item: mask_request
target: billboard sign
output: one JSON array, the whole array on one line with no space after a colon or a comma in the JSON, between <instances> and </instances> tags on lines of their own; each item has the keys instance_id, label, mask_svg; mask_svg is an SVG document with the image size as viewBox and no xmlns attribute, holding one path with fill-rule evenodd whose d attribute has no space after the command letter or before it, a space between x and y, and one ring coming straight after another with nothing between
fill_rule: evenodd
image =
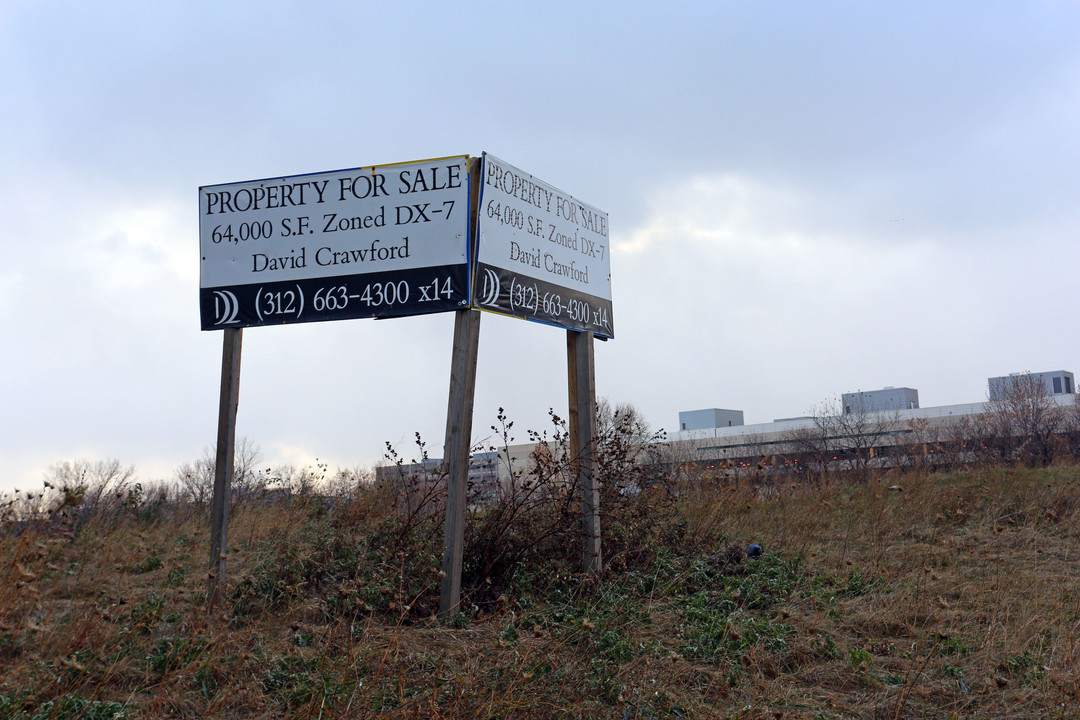
<instances>
[{"instance_id":1,"label":"billboard sign","mask_svg":"<svg viewBox=\"0 0 1080 720\"><path fill-rule=\"evenodd\" d=\"M590 331L601 337L614 337L612 318L609 227L607 214L485 152L482 163L478 229L479 239L473 305L480 309L506 314L578 331Z\"/></svg>"},{"instance_id":2,"label":"billboard sign","mask_svg":"<svg viewBox=\"0 0 1080 720\"><path fill-rule=\"evenodd\" d=\"M468 155L446 158L200 187L199 194L201 328L207 330L367 317L390 317L457 310L469 305L468 255L470 216Z\"/></svg>"}]
</instances>

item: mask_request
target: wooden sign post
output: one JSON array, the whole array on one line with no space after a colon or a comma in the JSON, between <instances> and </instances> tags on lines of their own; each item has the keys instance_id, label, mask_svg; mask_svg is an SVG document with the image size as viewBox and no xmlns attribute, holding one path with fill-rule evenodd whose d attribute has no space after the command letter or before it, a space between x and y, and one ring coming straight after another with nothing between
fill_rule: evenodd
<instances>
[{"instance_id":1,"label":"wooden sign post","mask_svg":"<svg viewBox=\"0 0 1080 720\"><path fill-rule=\"evenodd\" d=\"M226 328L224 332L214 486L211 510L211 543L207 589L207 600L209 612L213 613L220 603L225 590L228 519L232 482L234 470L235 433L238 404L242 338L242 328Z\"/></svg>"},{"instance_id":2,"label":"wooden sign post","mask_svg":"<svg viewBox=\"0 0 1080 720\"><path fill-rule=\"evenodd\" d=\"M439 616L445 618L459 611L464 544L464 532L467 497L480 322L480 312L472 307L456 311L451 366L449 394L442 470L447 480L447 495L444 530L444 552L441 569ZM471 255L475 255L476 218L480 184L480 164L478 159L469 159L470 193Z\"/></svg>"},{"instance_id":3,"label":"wooden sign post","mask_svg":"<svg viewBox=\"0 0 1080 720\"><path fill-rule=\"evenodd\" d=\"M472 309L456 311L443 468L447 478L447 502L444 533L445 543L441 568L442 574L439 611L440 618L452 615L459 609L461 584L464 532L470 452L480 321L480 312Z\"/></svg>"},{"instance_id":4,"label":"wooden sign post","mask_svg":"<svg viewBox=\"0 0 1080 720\"><path fill-rule=\"evenodd\" d=\"M572 467L577 477L582 499L583 563L583 572L594 574L599 573L602 568L601 538L598 483L594 471L595 467L594 458L596 423L594 342L593 333L567 330L570 447Z\"/></svg>"}]
</instances>

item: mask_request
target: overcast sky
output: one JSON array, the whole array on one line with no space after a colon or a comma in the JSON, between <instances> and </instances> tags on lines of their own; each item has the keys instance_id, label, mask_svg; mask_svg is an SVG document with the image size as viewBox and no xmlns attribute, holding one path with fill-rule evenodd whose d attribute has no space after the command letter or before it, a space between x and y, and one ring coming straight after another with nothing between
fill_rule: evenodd
<instances>
[{"instance_id":1,"label":"overcast sky","mask_svg":"<svg viewBox=\"0 0 1080 720\"><path fill-rule=\"evenodd\" d=\"M145 480L166 479L180 463L198 458L215 439L222 333L199 331L198 186L488 151L610 214L615 340L596 344L597 393L636 406L656 428L675 429L679 411L712 407L743 409L748 424L802 414L845 391L916 387L922 407L985 400L987 377L1021 371L1080 370L1074 299L1080 205L1080 4L1047 0L956 2L499 2L60 2L9 0L0 5L0 366L0 489L35 486L57 460L117 458ZM445 423L453 315L387 320L356 320L245 330L237 432L260 446L268 463L371 465L389 440L404 450L418 430L440 456ZM502 405L519 430L547 428L547 408L566 415L565 332L485 313L481 326L474 437L484 438Z\"/></svg>"}]
</instances>

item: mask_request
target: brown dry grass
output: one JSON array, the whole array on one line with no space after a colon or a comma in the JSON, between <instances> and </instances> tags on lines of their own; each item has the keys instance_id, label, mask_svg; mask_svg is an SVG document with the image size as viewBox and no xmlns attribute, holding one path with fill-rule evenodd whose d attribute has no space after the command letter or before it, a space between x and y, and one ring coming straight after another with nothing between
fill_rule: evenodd
<instances>
[{"instance_id":1,"label":"brown dry grass","mask_svg":"<svg viewBox=\"0 0 1080 720\"><path fill-rule=\"evenodd\" d=\"M389 513L367 496L330 510L313 501L244 506L233 515L229 562L235 606L208 618L203 603L208 532L203 517L167 510L150 514L120 512L2 534L0 547L0 718L148 717L609 718L1078 718L1080 709L1080 469L1060 467L887 478L865 484L694 490L679 500L676 513L657 514L647 552L613 551L608 571L598 583L574 575L565 564L521 569L505 587L473 590L477 607L446 625L416 615L437 588L437 539L424 538L395 551ZM752 541L766 547L763 560L743 560L736 550Z\"/></svg>"}]
</instances>

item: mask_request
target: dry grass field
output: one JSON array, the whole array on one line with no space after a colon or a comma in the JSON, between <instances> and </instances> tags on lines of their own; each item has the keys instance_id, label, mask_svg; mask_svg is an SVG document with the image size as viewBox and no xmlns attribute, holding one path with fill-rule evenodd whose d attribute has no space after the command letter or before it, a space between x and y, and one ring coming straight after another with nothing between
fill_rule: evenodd
<instances>
[{"instance_id":1,"label":"dry grass field","mask_svg":"<svg viewBox=\"0 0 1080 720\"><path fill-rule=\"evenodd\" d=\"M608 505L603 576L580 577L572 529L550 530L566 519L545 507L499 507L472 514L467 540L465 609L443 624L435 620L441 547L438 512L406 514L383 490L359 488L334 502L312 495L238 504L230 523L228 606L209 617L204 601L209 540L205 508L133 500L91 512L73 505L26 523L9 517L0 531L0 718L802 718L1080 718L1080 468L1002 469L886 477L860 484L837 479L812 486L733 487L722 484L642 493ZM764 556L751 560L741 550L752 542L764 547Z\"/></svg>"}]
</instances>

